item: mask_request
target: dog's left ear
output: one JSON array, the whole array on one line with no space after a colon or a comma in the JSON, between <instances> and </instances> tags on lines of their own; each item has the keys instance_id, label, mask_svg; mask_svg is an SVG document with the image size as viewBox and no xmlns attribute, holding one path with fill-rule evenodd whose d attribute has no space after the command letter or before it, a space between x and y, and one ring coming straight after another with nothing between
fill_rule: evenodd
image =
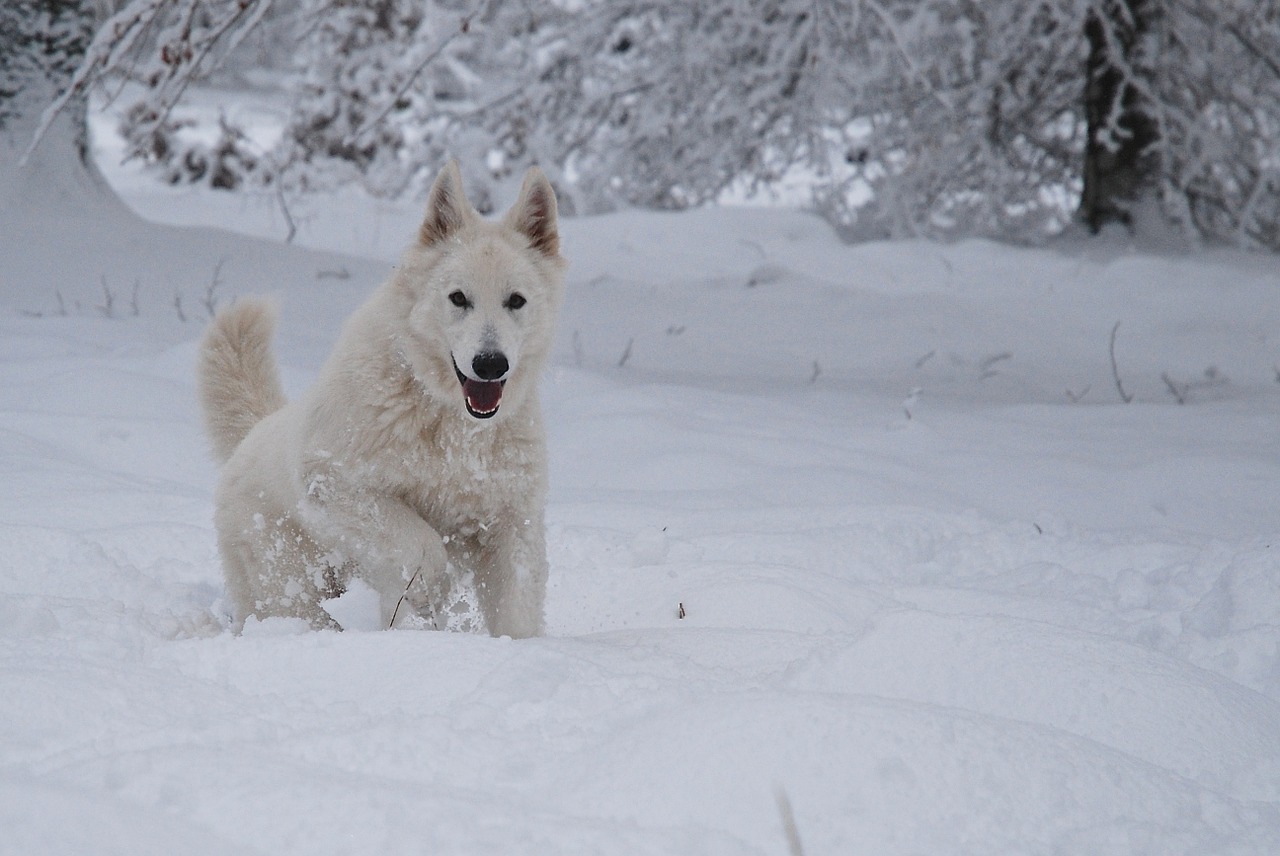
<instances>
[{"instance_id":1,"label":"dog's left ear","mask_svg":"<svg viewBox=\"0 0 1280 856\"><path fill-rule=\"evenodd\" d=\"M550 259L559 259L559 239L557 221L557 204L553 188L540 169L535 166L527 170L518 199L506 216L505 221L507 225L528 238L531 247Z\"/></svg>"}]
</instances>

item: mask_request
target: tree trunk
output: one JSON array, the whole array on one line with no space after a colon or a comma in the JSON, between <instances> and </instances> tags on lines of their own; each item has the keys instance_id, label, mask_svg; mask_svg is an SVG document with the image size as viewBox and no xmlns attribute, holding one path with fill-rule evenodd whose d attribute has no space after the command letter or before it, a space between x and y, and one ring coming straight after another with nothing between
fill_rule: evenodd
<instances>
[{"instance_id":1,"label":"tree trunk","mask_svg":"<svg viewBox=\"0 0 1280 856\"><path fill-rule=\"evenodd\" d=\"M1136 204L1156 189L1159 131L1144 94L1134 84L1134 76L1152 83L1150 67L1144 54L1159 0L1099 0L1091 5L1084 30L1089 45L1084 102L1088 133L1083 166L1083 188L1079 217L1094 234L1110 223L1119 223L1133 229Z\"/></svg>"}]
</instances>

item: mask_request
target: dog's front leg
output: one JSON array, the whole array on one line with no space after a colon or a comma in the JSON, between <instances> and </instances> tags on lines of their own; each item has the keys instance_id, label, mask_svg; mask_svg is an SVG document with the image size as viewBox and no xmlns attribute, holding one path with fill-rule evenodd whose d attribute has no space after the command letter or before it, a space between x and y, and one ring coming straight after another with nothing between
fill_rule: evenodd
<instances>
[{"instance_id":1,"label":"dog's front leg","mask_svg":"<svg viewBox=\"0 0 1280 856\"><path fill-rule=\"evenodd\" d=\"M541 635L544 625L544 606L548 568L543 520L541 515L516 516L513 522L490 531L482 549L482 560L476 571L477 593L490 635L523 638Z\"/></svg>"},{"instance_id":2,"label":"dog's front leg","mask_svg":"<svg viewBox=\"0 0 1280 856\"><path fill-rule=\"evenodd\" d=\"M371 491L337 479L330 472L322 479L314 478L300 509L310 528L345 559L353 560L357 568L356 573L379 593L383 625L388 627L402 597L418 612L429 609L428 591L445 574L447 555L441 536L405 501L391 494Z\"/></svg>"}]
</instances>

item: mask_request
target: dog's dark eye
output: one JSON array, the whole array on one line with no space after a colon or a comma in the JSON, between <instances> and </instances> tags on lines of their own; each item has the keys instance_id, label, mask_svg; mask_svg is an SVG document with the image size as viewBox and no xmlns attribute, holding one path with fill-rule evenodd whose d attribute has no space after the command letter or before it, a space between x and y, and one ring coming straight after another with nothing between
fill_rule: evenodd
<instances>
[{"instance_id":1,"label":"dog's dark eye","mask_svg":"<svg viewBox=\"0 0 1280 856\"><path fill-rule=\"evenodd\" d=\"M455 307L464 308L470 306L470 302L464 293L457 289L448 296L450 301Z\"/></svg>"},{"instance_id":2,"label":"dog's dark eye","mask_svg":"<svg viewBox=\"0 0 1280 856\"><path fill-rule=\"evenodd\" d=\"M513 293L508 298L505 304L506 308L513 310L517 310L524 306L528 301L519 293Z\"/></svg>"}]
</instances>

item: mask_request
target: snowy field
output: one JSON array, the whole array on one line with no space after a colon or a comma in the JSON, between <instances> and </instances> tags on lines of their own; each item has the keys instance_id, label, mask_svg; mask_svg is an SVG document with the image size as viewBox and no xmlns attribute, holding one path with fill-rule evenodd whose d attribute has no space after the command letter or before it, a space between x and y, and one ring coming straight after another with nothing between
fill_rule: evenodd
<instances>
[{"instance_id":1,"label":"snowy field","mask_svg":"<svg viewBox=\"0 0 1280 856\"><path fill-rule=\"evenodd\" d=\"M209 305L264 291L282 302L279 350L290 391L309 384L345 316L386 273L417 224L417 208L346 195L293 201L299 236L290 247L276 201L156 188L114 169L121 194L150 222L105 202L57 216L36 204L0 228L0 852L7 854L789 854L778 793L786 794L804 854L1280 854L1280 268L1273 257L1234 254L1150 255L1115 241L1028 251L984 242L841 245L816 218L765 208L611 216L563 223L570 287L544 396L552 441L548 637L519 642L451 632L298 632L282 621L226 632L211 516L215 473L198 426L192 364Z\"/></svg>"}]
</instances>

